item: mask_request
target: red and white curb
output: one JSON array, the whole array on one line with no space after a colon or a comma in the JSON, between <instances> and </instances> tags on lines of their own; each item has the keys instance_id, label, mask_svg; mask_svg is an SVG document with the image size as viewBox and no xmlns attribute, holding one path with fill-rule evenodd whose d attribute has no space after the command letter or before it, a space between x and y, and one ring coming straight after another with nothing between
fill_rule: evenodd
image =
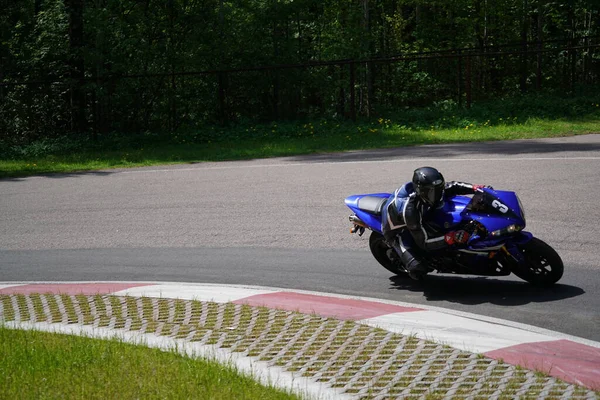
<instances>
[{"instance_id":1,"label":"red and white curb","mask_svg":"<svg viewBox=\"0 0 600 400\"><path fill-rule=\"evenodd\" d=\"M529 369L542 371L554 377L600 391L600 343L523 324L440 308L369 298L284 289L251 286L181 283L102 282L43 283L26 282L18 283L0 282L0 294L60 293L65 294L109 294L121 296L137 296L184 299L224 303L229 302L295 311L356 322L448 345L463 350L481 354Z\"/></svg>"}]
</instances>

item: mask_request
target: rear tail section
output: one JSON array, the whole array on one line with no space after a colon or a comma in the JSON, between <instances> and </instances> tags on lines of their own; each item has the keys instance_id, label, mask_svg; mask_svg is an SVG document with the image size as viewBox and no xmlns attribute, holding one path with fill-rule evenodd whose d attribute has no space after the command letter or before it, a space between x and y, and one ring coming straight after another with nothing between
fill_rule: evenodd
<instances>
[{"instance_id":1,"label":"rear tail section","mask_svg":"<svg viewBox=\"0 0 600 400\"><path fill-rule=\"evenodd\" d=\"M349 218L350 222L354 225L352 232L360 231L364 233L364 229L369 229L376 232L381 233L381 212L385 203L391 195L388 193L377 193L373 194L353 195L345 198L345 203L354 213Z\"/></svg>"}]
</instances>

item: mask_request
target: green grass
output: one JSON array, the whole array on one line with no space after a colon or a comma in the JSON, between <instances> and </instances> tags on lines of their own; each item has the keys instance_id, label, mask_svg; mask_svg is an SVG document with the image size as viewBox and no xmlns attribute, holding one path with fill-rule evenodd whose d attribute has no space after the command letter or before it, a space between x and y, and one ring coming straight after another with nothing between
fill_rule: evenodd
<instances>
[{"instance_id":1,"label":"green grass","mask_svg":"<svg viewBox=\"0 0 600 400\"><path fill-rule=\"evenodd\" d=\"M158 335L177 338L182 331L188 340L202 344L218 342L220 347L241 355L259 357L285 369L334 387L343 387L350 393L357 393L367 389L371 395L363 398L400 394L416 380L420 398L427 395L426 391L435 390L429 398L438 398L448 392L460 375L464 378L456 393L484 398L499 390L499 396L508 398L525 386L529 370L497 362L488 358L419 339L414 336L402 336L349 321L343 321L261 307L255 308L245 305L161 299L155 302L148 298L137 300L125 297L45 294L0 295L3 320L39 322L83 319L88 325L97 322L102 325L119 315L138 322L144 319L144 333L154 332L160 323L165 325ZM76 337L27 331L10 331L2 328L0 323L0 398L93 398L92 394L105 398L235 398L250 399L283 396L280 392L270 391L271 397L261 392L264 388L224 367L167 353L114 341L108 342ZM525 397L537 396L543 390L563 394L571 385L549 377L543 372L534 372L536 383L528 388ZM173 316L165 307L174 310L190 310L188 323L171 323ZM574 386L584 396L596 393ZM48 305L47 312L36 312L42 303ZM179 324L177 336L171 328Z\"/></svg>"},{"instance_id":2,"label":"green grass","mask_svg":"<svg viewBox=\"0 0 600 400\"><path fill-rule=\"evenodd\" d=\"M599 98L547 99L526 97L508 102L494 102L466 110L442 104L432 108L395 113L393 117L382 117L354 122L326 119L315 121L276 123L257 125L241 124L226 128L211 126L168 134L108 135L95 142L67 138L41 141L24 146L4 146L0 151L0 177L14 177L50 173L83 171L212 161L239 160L355 150L434 144L556 137L600 132L600 95Z\"/></svg>"},{"instance_id":3,"label":"green grass","mask_svg":"<svg viewBox=\"0 0 600 400\"><path fill-rule=\"evenodd\" d=\"M52 173L64 173L105 169L150 166L211 161L240 160L366 149L400 147L417 145L556 137L600 132L600 115L598 118L578 121L550 120L529 120L525 122L508 125L501 124L493 126L479 125L466 125L461 128L435 128L415 130L406 128L393 123L387 127L379 127L375 124L356 124L356 133L348 129L348 123L342 129L338 127L330 130L322 124L315 132L314 136L283 138L247 139L234 142L197 143L192 140L179 142L176 136L172 140L145 144L144 147L129 145L120 149L84 149L66 154L49 154L0 160L0 177L13 177Z\"/></svg>"},{"instance_id":4,"label":"green grass","mask_svg":"<svg viewBox=\"0 0 600 400\"><path fill-rule=\"evenodd\" d=\"M72 336L39 332L7 329L0 326L0 398L15 399L48 398L79 399L136 399L140 398L223 399L288 399L297 397L275 389L266 387L249 378L240 375L230 368L211 362L184 357L172 352L167 352L129 344L114 340L108 341Z\"/></svg>"}]
</instances>

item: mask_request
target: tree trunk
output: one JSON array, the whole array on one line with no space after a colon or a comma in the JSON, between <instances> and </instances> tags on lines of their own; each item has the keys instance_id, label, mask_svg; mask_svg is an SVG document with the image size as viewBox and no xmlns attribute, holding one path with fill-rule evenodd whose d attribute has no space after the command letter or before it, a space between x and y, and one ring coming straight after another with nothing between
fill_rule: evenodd
<instances>
[{"instance_id":1,"label":"tree trunk","mask_svg":"<svg viewBox=\"0 0 600 400\"><path fill-rule=\"evenodd\" d=\"M363 58L370 59L372 55L372 45L370 27L369 0L361 0L362 14L362 30L363 34L362 45L362 50L361 54ZM362 111L368 118L371 114L371 103L373 91L373 78L372 63L366 61L365 66L365 78L366 90L362 90Z\"/></svg>"},{"instance_id":2,"label":"tree trunk","mask_svg":"<svg viewBox=\"0 0 600 400\"><path fill-rule=\"evenodd\" d=\"M544 19L543 16L543 12L540 5L539 7L537 17L537 61L536 84L536 90L540 92L542 85L542 54L543 46L542 42L543 28L543 23Z\"/></svg>"},{"instance_id":3,"label":"tree trunk","mask_svg":"<svg viewBox=\"0 0 600 400\"><path fill-rule=\"evenodd\" d=\"M38 17L37 16L41 10L42 2L42 0L35 0L34 3L34 17Z\"/></svg>"},{"instance_id":4,"label":"tree trunk","mask_svg":"<svg viewBox=\"0 0 600 400\"><path fill-rule=\"evenodd\" d=\"M522 22L521 39L522 47L521 62L520 85L520 89L522 93L525 93L527 89L527 53L528 49L527 42L529 26L528 5L528 0L523 0L522 11Z\"/></svg>"},{"instance_id":5,"label":"tree trunk","mask_svg":"<svg viewBox=\"0 0 600 400\"><path fill-rule=\"evenodd\" d=\"M84 4L84 0L65 0L65 5L69 19L69 55L68 64L71 83L70 90L69 99L71 114L71 132L81 133L85 131L86 120L85 115L85 97L83 91L83 81L85 76L83 52L84 40L84 22L83 18Z\"/></svg>"}]
</instances>

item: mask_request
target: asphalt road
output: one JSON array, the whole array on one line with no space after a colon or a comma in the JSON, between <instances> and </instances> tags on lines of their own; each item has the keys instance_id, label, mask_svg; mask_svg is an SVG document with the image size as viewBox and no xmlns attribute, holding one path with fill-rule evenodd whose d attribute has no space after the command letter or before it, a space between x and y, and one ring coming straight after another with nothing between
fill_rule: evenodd
<instances>
[{"instance_id":1,"label":"asphalt road","mask_svg":"<svg viewBox=\"0 0 600 400\"><path fill-rule=\"evenodd\" d=\"M597 224L600 220L600 134L556 139L434 146L237 162L190 164L177 166L0 180L0 281L49 280L105 280L180 281L261 285L359 295L445 307L526 323L600 341L600 243ZM344 198L351 194L391 191L411 177L414 168L425 165L436 166L450 180L461 180L517 191L526 209L528 229L554 247L564 259L566 272L559 284L549 289L535 289L515 278L495 279L433 275L423 284L393 277L370 257L367 239L350 235Z\"/></svg>"}]
</instances>

